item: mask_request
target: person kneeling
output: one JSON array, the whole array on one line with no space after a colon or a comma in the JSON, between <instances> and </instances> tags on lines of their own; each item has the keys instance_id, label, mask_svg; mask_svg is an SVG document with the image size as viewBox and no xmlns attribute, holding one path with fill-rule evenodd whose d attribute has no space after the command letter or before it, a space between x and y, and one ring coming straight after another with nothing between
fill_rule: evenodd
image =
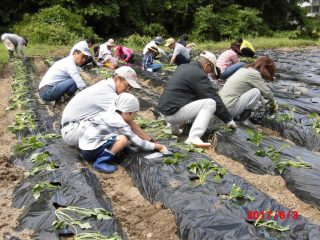
<instances>
[{"instance_id":1,"label":"person kneeling","mask_svg":"<svg viewBox=\"0 0 320 240\"><path fill-rule=\"evenodd\" d=\"M161 152L166 152L167 148L163 145L147 141L140 138L133 132L128 123L134 119L139 108L139 102L136 97L129 93L121 93L115 100L115 108L109 111L105 111L100 113L91 119L91 122L80 139L79 142L79 147L83 158L88 161L93 163L93 168L96 170L107 173L111 173L117 170L116 166L109 164L109 162L115 159L115 155L131 143L145 150L158 150Z\"/></svg>"}]
</instances>

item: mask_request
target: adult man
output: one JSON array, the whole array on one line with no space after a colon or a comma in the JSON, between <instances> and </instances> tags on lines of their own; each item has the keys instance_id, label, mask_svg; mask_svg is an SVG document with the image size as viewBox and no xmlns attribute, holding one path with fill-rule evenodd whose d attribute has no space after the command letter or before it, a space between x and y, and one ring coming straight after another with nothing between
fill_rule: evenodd
<instances>
[{"instance_id":1,"label":"adult man","mask_svg":"<svg viewBox=\"0 0 320 240\"><path fill-rule=\"evenodd\" d=\"M146 53L150 47L154 47L158 49L158 51L161 55L167 59L167 55L164 50L162 50L159 46L162 44L163 40L161 36L158 36L154 38L155 39L151 41L145 46L143 50L143 54L147 54Z\"/></svg>"},{"instance_id":2,"label":"adult man","mask_svg":"<svg viewBox=\"0 0 320 240\"><path fill-rule=\"evenodd\" d=\"M72 48L70 53L70 57L74 52L74 50L81 48L86 48L90 49L94 44L96 42L92 39L88 39L81 41L75 44ZM92 56L88 56L84 62L80 67L82 67L86 65L91 62L93 62L93 58Z\"/></svg>"},{"instance_id":3,"label":"adult man","mask_svg":"<svg viewBox=\"0 0 320 240\"><path fill-rule=\"evenodd\" d=\"M142 88L137 82L137 76L135 72L131 67L125 66L116 69L114 77L99 82L79 93L68 103L63 112L61 121L62 127L61 131L64 141L71 146L78 146L79 139L90 122L90 119L102 111L108 111L113 104L116 97L121 93L129 91L130 87L137 88ZM142 139L150 141L150 137L144 133L134 121L130 121L129 125L134 132Z\"/></svg>"},{"instance_id":4,"label":"adult man","mask_svg":"<svg viewBox=\"0 0 320 240\"><path fill-rule=\"evenodd\" d=\"M58 61L51 66L42 79L39 86L39 94L42 99L46 101L60 101L62 96L66 98L70 98L76 93L77 89L81 90L85 88L86 84L80 75L78 67L85 62L87 56L91 56L89 49L83 46L79 46L74 51L72 55L64 58Z\"/></svg>"},{"instance_id":5,"label":"adult man","mask_svg":"<svg viewBox=\"0 0 320 240\"><path fill-rule=\"evenodd\" d=\"M188 138L186 141L187 144L193 144L197 147L210 147L210 143L205 143L200 139L206 130L213 114L215 114L226 123L228 127L237 128L230 114L223 103L220 97L212 85L208 77L208 74L214 72L217 74L215 63L216 59L215 55L207 51L200 53L198 61L195 61L189 64L184 64L178 67L171 78L168 82L160 98L159 104L158 106L166 121L170 126L173 134L179 134L180 132L179 126L185 122L194 119Z\"/></svg>"},{"instance_id":6,"label":"adult man","mask_svg":"<svg viewBox=\"0 0 320 240\"><path fill-rule=\"evenodd\" d=\"M6 47L8 51L9 57L9 61L11 61L13 57L13 53L15 50L15 52L18 56L18 52L19 53L22 60L24 60L24 57L23 46L27 46L28 41L26 38L19 36L15 34L7 33L5 33L1 35L1 39Z\"/></svg>"},{"instance_id":7,"label":"adult man","mask_svg":"<svg viewBox=\"0 0 320 240\"><path fill-rule=\"evenodd\" d=\"M166 40L166 42L165 46L168 47L173 50L173 53L169 64L171 65L175 63L178 66L185 63L189 63L190 61L190 56L188 50L184 46L179 43L175 42L176 41L172 38L170 38Z\"/></svg>"}]
</instances>

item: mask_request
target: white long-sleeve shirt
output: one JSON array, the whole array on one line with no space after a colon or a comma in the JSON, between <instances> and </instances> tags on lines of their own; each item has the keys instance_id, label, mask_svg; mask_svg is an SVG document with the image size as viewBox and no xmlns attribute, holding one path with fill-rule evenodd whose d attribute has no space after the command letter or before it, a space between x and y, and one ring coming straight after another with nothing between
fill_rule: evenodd
<instances>
[{"instance_id":1,"label":"white long-sleeve shirt","mask_svg":"<svg viewBox=\"0 0 320 240\"><path fill-rule=\"evenodd\" d=\"M56 62L51 66L42 79L39 86L39 89L46 85L51 86L53 86L58 83L71 78L72 79L74 80L77 86L80 90L86 87L86 83L85 83L80 75L80 73L75 62L73 58L73 56L68 56Z\"/></svg>"},{"instance_id":2,"label":"white long-sleeve shirt","mask_svg":"<svg viewBox=\"0 0 320 240\"><path fill-rule=\"evenodd\" d=\"M125 135L132 144L141 148L145 150L153 150L155 147L155 143L150 142L142 139L135 134L130 127L124 120L121 115L114 111L105 111L98 114L90 120L90 124L89 125L82 136L79 140L79 148L83 150L94 150L98 148L106 142L110 137L118 135Z\"/></svg>"}]
</instances>

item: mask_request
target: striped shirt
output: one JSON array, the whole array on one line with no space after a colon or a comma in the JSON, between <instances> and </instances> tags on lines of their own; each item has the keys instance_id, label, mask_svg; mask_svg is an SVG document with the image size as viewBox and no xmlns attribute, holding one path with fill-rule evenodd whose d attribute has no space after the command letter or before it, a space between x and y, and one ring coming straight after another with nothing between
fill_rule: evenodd
<instances>
[{"instance_id":1,"label":"striped shirt","mask_svg":"<svg viewBox=\"0 0 320 240\"><path fill-rule=\"evenodd\" d=\"M149 68L152 63L153 65L153 52L152 54L149 50L145 55L144 53L143 61L143 65L145 69Z\"/></svg>"},{"instance_id":2,"label":"striped shirt","mask_svg":"<svg viewBox=\"0 0 320 240\"><path fill-rule=\"evenodd\" d=\"M156 144L144 140L139 137L134 133L130 127L124 120L121 115L116 112L112 111L105 111L100 113L94 117L90 120L90 124L87 128L82 136L79 141L79 148L82 150L94 150L98 148L106 142L110 138L113 136L122 135L126 136L131 143L145 150L153 150Z\"/></svg>"},{"instance_id":3,"label":"striped shirt","mask_svg":"<svg viewBox=\"0 0 320 240\"><path fill-rule=\"evenodd\" d=\"M42 79L39 86L39 89L46 85L50 86L54 86L58 83L66 80L70 78L74 80L78 88L81 90L86 87L86 84L80 75L79 71L75 62L73 58L73 56L68 56L56 62L51 66Z\"/></svg>"},{"instance_id":4,"label":"striped shirt","mask_svg":"<svg viewBox=\"0 0 320 240\"><path fill-rule=\"evenodd\" d=\"M222 74L225 70L225 69L234 64L240 62L239 58L236 52L235 53L232 49L228 49L222 53L221 54L218 58L216 64L218 66L221 71Z\"/></svg>"}]
</instances>

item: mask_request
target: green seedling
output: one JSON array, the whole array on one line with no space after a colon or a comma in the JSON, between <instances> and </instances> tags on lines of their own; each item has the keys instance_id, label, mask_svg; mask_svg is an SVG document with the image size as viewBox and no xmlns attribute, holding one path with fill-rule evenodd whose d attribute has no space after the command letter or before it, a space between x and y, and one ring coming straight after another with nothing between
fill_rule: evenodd
<instances>
[{"instance_id":1,"label":"green seedling","mask_svg":"<svg viewBox=\"0 0 320 240\"><path fill-rule=\"evenodd\" d=\"M286 113L282 113L277 115L276 118L277 121L280 122L289 122L294 120L295 119L294 116L296 110L293 106L291 109L290 107L290 112Z\"/></svg>"},{"instance_id":2,"label":"green seedling","mask_svg":"<svg viewBox=\"0 0 320 240\"><path fill-rule=\"evenodd\" d=\"M135 122L140 126L140 128L144 129L148 128L157 129L161 127L161 128L166 126L165 120L163 119L155 120L142 118L142 117L139 116L135 118Z\"/></svg>"},{"instance_id":3,"label":"green seedling","mask_svg":"<svg viewBox=\"0 0 320 240\"><path fill-rule=\"evenodd\" d=\"M163 70L170 71L175 71L177 67L177 66L165 64L164 63Z\"/></svg>"},{"instance_id":4,"label":"green seedling","mask_svg":"<svg viewBox=\"0 0 320 240\"><path fill-rule=\"evenodd\" d=\"M34 114L30 111L23 111L15 114L15 119L14 121L8 128L10 132L15 133L25 130L35 129L36 127L35 118Z\"/></svg>"},{"instance_id":5,"label":"green seedling","mask_svg":"<svg viewBox=\"0 0 320 240\"><path fill-rule=\"evenodd\" d=\"M156 133L155 140L168 139L177 138L177 136L176 136L172 134L171 135L171 130L169 129L162 129L164 130L160 130L160 131L157 135Z\"/></svg>"},{"instance_id":6,"label":"green seedling","mask_svg":"<svg viewBox=\"0 0 320 240\"><path fill-rule=\"evenodd\" d=\"M59 186L54 185L48 182L47 182L42 181L37 184L33 186L32 190L33 196L36 199L34 200L38 200L40 196L42 191L45 190L54 190L59 189Z\"/></svg>"},{"instance_id":7,"label":"green seedling","mask_svg":"<svg viewBox=\"0 0 320 240\"><path fill-rule=\"evenodd\" d=\"M37 166L46 164L47 162L48 164L47 160L48 158L51 154L49 152L45 151L46 152L36 153L31 156L31 157L29 161L33 163Z\"/></svg>"},{"instance_id":8,"label":"green seedling","mask_svg":"<svg viewBox=\"0 0 320 240\"><path fill-rule=\"evenodd\" d=\"M255 201L255 198L248 195L244 195L244 193L243 189L239 186L238 186L234 183L232 186L228 199L228 200L237 199L248 199L250 201Z\"/></svg>"},{"instance_id":9,"label":"green seedling","mask_svg":"<svg viewBox=\"0 0 320 240\"><path fill-rule=\"evenodd\" d=\"M308 163L303 161L295 162L297 161L288 160L284 160L286 161L281 161L276 163L276 168L279 172L281 175L287 167L304 168L309 169L313 168L311 167L313 166Z\"/></svg>"},{"instance_id":10,"label":"green seedling","mask_svg":"<svg viewBox=\"0 0 320 240\"><path fill-rule=\"evenodd\" d=\"M54 228L59 229L67 227L71 227L75 230L76 234L77 235L78 235L76 226L78 226L82 229L91 229L92 227L89 222L83 222L84 218L95 217L99 220L105 220L112 219L112 213L102 208L97 208L89 209L71 206L70 206L63 208L59 208L55 210L56 219L53 223Z\"/></svg>"},{"instance_id":11,"label":"green seedling","mask_svg":"<svg viewBox=\"0 0 320 240\"><path fill-rule=\"evenodd\" d=\"M43 63L49 67L54 64L54 59L50 57L46 57L43 62L45 62Z\"/></svg>"},{"instance_id":12,"label":"green seedling","mask_svg":"<svg viewBox=\"0 0 320 240\"><path fill-rule=\"evenodd\" d=\"M279 231L281 231L281 232L290 230L290 226L288 226L284 227L279 225L276 221L272 220L265 221L262 214L261 214L258 219L254 222L254 226L259 227L265 227ZM274 217L275 215L275 213L272 213L271 216ZM265 212L267 212L266 210Z\"/></svg>"},{"instance_id":13,"label":"green seedling","mask_svg":"<svg viewBox=\"0 0 320 240\"><path fill-rule=\"evenodd\" d=\"M206 178L209 174L213 174L215 175L214 178L217 182L220 182L222 177L226 174L226 170L223 168L218 167L216 164L211 161L207 159L204 159L198 162L193 162L188 165L188 170L193 173L197 175L199 179L199 182L202 186L205 182Z\"/></svg>"},{"instance_id":14,"label":"green seedling","mask_svg":"<svg viewBox=\"0 0 320 240\"><path fill-rule=\"evenodd\" d=\"M110 236L105 236L100 233L80 233L75 236L74 240L120 240L122 239L119 234L116 233Z\"/></svg>"},{"instance_id":15,"label":"green seedling","mask_svg":"<svg viewBox=\"0 0 320 240\"><path fill-rule=\"evenodd\" d=\"M316 113L313 113L309 114L309 116L312 120L313 119L312 127L313 131L317 132L315 133L320 133L320 116Z\"/></svg>"},{"instance_id":16,"label":"green seedling","mask_svg":"<svg viewBox=\"0 0 320 240\"><path fill-rule=\"evenodd\" d=\"M36 165L29 170L25 173L25 177L31 177L38 173L39 172L44 170L45 171L52 171L57 168L59 167L57 163L52 161L53 162L46 163L42 165Z\"/></svg>"},{"instance_id":17,"label":"green seedling","mask_svg":"<svg viewBox=\"0 0 320 240\"><path fill-rule=\"evenodd\" d=\"M188 156L185 154L178 153L174 153L173 156L165 157L163 160L164 163L166 164L170 164L174 165L180 162L185 158Z\"/></svg>"},{"instance_id":18,"label":"green seedling","mask_svg":"<svg viewBox=\"0 0 320 240\"><path fill-rule=\"evenodd\" d=\"M189 152L204 153L205 151L204 149L200 148L196 148L194 145L190 144L180 143L174 142L169 144L170 147L174 147L179 148L185 151Z\"/></svg>"},{"instance_id":19,"label":"green seedling","mask_svg":"<svg viewBox=\"0 0 320 240\"><path fill-rule=\"evenodd\" d=\"M251 129L246 129L246 131L249 135L249 138L247 140L251 141L253 143L257 146L260 146L261 144L261 142L263 138L263 134L260 132L255 131Z\"/></svg>"},{"instance_id":20,"label":"green seedling","mask_svg":"<svg viewBox=\"0 0 320 240\"><path fill-rule=\"evenodd\" d=\"M14 150L15 154L20 156L23 155L24 155L31 151L35 149L44 147L46 145L40 141L39 141L37 136L32 136L30 137L22 138L22 139L19 143L14 146Z\"/></svg>"}]
</instances>

